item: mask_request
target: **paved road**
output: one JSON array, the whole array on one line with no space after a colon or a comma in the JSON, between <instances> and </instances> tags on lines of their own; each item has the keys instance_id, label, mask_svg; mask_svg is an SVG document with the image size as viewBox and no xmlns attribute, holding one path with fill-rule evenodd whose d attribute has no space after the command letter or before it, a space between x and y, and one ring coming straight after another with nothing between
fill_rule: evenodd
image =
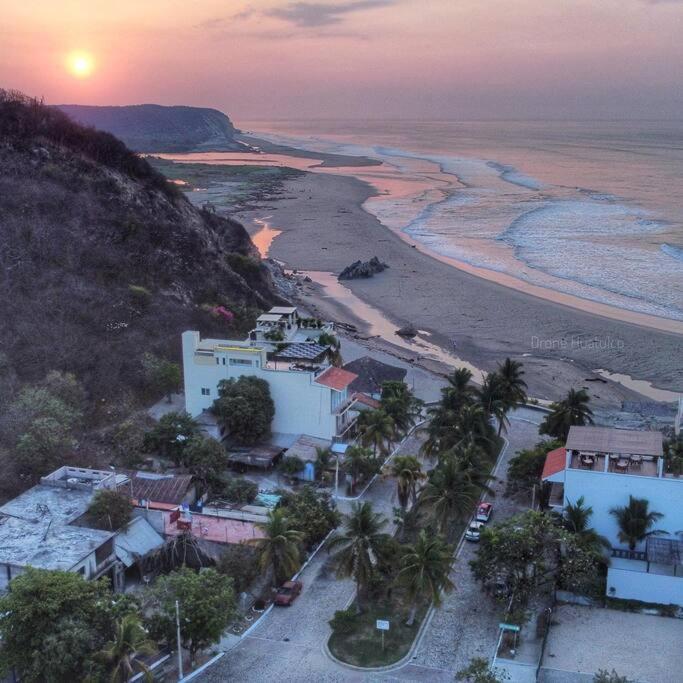
<instances>
[{"instance_id":1,"label":"paved road","mask_svg":"<svg viewBox=\"0 0 683 683\"><path fill-rule=\"evenodd\" d=\"M257 627L213 667L196 679L205 683L231 680L258 683L269 681L295 682L312 681L452 681L454 672L467 665L470 658L476 656L491 657L497 641L499 610L485 598L471 576L468 564L475 550L473 546L464 544L457 557L452 576L457 589L444 599L442 607L434 612L412 659L400 669L380 674L361 673L338 665L328 658L323 648L331 632L328 622L335 610L344 609L353 596L354 586L350 580L338 580L327 567L329 558L325 552L319 553L303 572L304 591L291 608L274 609L260 621ZM541 419L538 412L522 409L512 416L508 447L500 463L498 474L504 476L509 458L519 449L531 447L538 441L537 424ZM389 516L394 505L394 480L378 478L363 497L373 502L374 507ZM505 481L496 483L495 517L501 519L515 513L520 508L509 500L502 497ZM415 453L419 443L412 437L400 448L403 453Z\"/></svg>"}]
</instances>

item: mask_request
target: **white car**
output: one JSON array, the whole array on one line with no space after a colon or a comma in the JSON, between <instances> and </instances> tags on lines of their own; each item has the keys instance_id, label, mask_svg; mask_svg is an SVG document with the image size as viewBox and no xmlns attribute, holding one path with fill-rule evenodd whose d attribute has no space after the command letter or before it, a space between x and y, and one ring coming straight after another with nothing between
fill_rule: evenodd
<instances>
[{"instance_id":1,"label":"white car","mask_svg":"<svg viewBox=\"0 0 683 683\"><path fill-rule=\"evenodd\" d=\"M475 542L479 542L481 534L481 530L485 525L484 523L479 521L473 520L468 527L465 533L465 539L469 541Z\"/></svg>"}]
</instances>

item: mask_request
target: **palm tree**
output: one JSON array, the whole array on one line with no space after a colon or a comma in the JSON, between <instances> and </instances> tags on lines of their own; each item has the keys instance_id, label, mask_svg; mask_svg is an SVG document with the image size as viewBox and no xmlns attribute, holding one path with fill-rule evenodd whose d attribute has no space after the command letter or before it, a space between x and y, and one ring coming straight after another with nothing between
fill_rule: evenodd
<instances>
[{"instance_id":1,"label":"palm tree","mask_svg":"<svg viewBox=\"0 0 683 683\"><path fill-rule=\"evenodd\" d=\"M502 382L504 393L504 397L510 407L514 407L525 402L527 398L527 383L521 378L524 374L523 363L506 358L502 364L499 364L498 373Z\"/></svg>"},{"instance_id":2,"label":"palm tree","mask_svg":"<svg viewBox=\"0 0 683 683\"><path fill-rule=\"evenodd\" d=\"M136 672L143 672L146 681L152 681L153 677L148 667L137 658L141 655L151 655L156 651L153 642L149 639L136 614L126 614L116 625L116 634L114 640L108 643L96 656L98 660L104 663L108 671L110 683L126 683Z\"/></svg>"},{"instance_id":3,"label":"palm tree","mask_svg":"<svg viewBox=\"0 0 683 683\"><path fill-rule=\"evenodd\" d=\"M667 471L678 478L683 472L683 433L676 436L672 436L664 445L664 458Z\"/></svg>"},{"instance_id":4,"label":"palm tree","mask_svg":"<svg viewBox=\"0 0 683 683\"><path fill-rule=\"evenodd\" d=\"M389 449L389 445L395 436L395 427L393 419L382 409L364 411L359 415L358 422L358 428L362 445L373 449L373 455L377 455L378 449L380 454L385 455Z\"/></svg>"},{"instance_id":5,"label":"palm tree","mask_svg":"<svg viewBox=\"0 0 683 683\"><path fill-rule=\"evenodd\" d=\"M639 499L629 495L629 502L627 506L612 508L609 512L616 518L619 528L618 538L621 543L628 543L630 551L634 551L637 544L646 538L662 531L650 528L663 517L662 513L649 510L649 502L645 499Z\"/></svg>"},{"instance_id":6,"label":"palm tree","mask_svg":"<svg viewBox=\"0 0 683 683\"><path fill-rule=\"evenodd\" d=\"M394 422L395 430L401 434L406 434L415 424L419 418L423 406L423 402L414 396L407 385L401 381L388 381L383 383L382 387L381 402L382 410L390 416Z\"/></svg>"},{"instance_id":7,"label":"palm tree","mask_svg":"<svg viewBox=\"0 0 683 683\"><path fill-rule=\"evenodd\" d=\"M592 412L588 405L590 398L585 389L575 390L571 388L564 400L551 404L551 412L546 416L539 429L539 434L546 434L566 441L571 426L577 425L581 426L593 423Z\"/></svg>"},{"instance_id":8,"label":"palm tree","mask_svg":"<svg viewBox=\"0 0 683 683\"><path fill-rule=\"evenodd\" d=\"M442 461L435 469L431 471L427 482L420 495L419 504L427 509L438 530L448 539L452 534L451 524L468 516L482 492L493 493L487 483L493 478L483 471L465 466L455 458L449 458Z\"/></svg>"},{"instance_id":9,"label":"palm tree","mask_svg":"<svg viewBox=\"0 0 683 683\"><path fill-rule=\"evenodd\" d=\"M415 619L418 603L422 599L431 600L437 608L441 603L441 591L450 592L454 587L449 577L453 549L438 536L428 536L424 528L419 534L416 543L408 549L401 562L401 569L398 575L398 581L406 588L411 604L410 610L406 625L412 626Z\"/></svg>"},{"instance_id":10,"label":"palm tree","mask_svg":"<svg viewBox=\"0 0 683 683\"><path fill-rule=\"evenodd\" d=\"M355 489L357 480L362 473L366 471L370 460L373 460L372 453L369 449L356 445L348 447L344 455L344 466L347 473L351 475L352 489Z\"/></svg>"},{"instance_id":11,"label":"palm tree","mask_svg":"<svg viewBox=\"0 0 683 683\"><path fill-rule=\"evenodd\" d=\"M592 506L585 506L585 499L582 495L574 504L568 502L564 512L564 526L571 533L577 536L583 546L587 548L592 548L598 551L600 547L610 548L610 543L605 537L600 535L588 524L593 512Z\"/></svg>"},{"instance_id":12,"label":"palm tree","mask_svg":"<svg viewBox=\"0 0 683 683\"><path fill-rule=\"evenodd\" d=\"M426 474L422 470L421 464L415 456L407 455L399 455L394 458L391 465L391 475L396 478L397 490L397 495L403 518L407 510L409 502L414 507L417 502L417 490L418 482L426 478ZM401 524L401 540L403 540L405 526Z\"/></svg>"},{"instance_id":13,"label":"palm tree","mask_svg":"<svg viewBox=\"0 0 683 683\"><path fill-rule=\"evenodd\" d=\"M332 461L332 452L330 448L324 448L316 447L316 457L315 466L316 474L320 479L323 473L328 469Z\"/></svg>"},{"instance_id":14,"label":"palm tree","mask_svg":"<svg viewBox=\"0 0 683 683\"><path fill-rule=\"evenodd\" d=\"M299 544L303 541L304 536L302 532L289 528L289 523L282 508L268 512L268 521L255 525L265 533L264 538L250 539L250 543L255 544L260 551L259 564L264 575L272 568L275 580L279 582L294 574L299 568L300 564Z\"/></svg>"},{"instance_id":15,"label":"palm tree","mask_svg":"<svg viewBox=\"0 0 683 683\"><path fill-rule=\"evenodd\" d=\"M449 385L441 390L442 396L441 403L442 407L453 410L458 410L464 406L470 404L475 401L477 394L477 388L471 383L472 377L472 372L465 368L459 368L452 373L447 379Z\"/></svg>"},{"instance_id":16,"label":"palm tree","mask_svg":"<svg viewBox=\"0 0 683 683\"><path fill-rule=\"evenodd\" d=\"M512 406L509 401L503 379L496 371L488 374L484 380L480 393L480 401L482 406L486 412L495 417L499 425L498 434L499 436L505 426L506 430L509 423L507 413Z\"/></svg>"},{"instance_id":17,"label":"palm tree","mask_svg":"<svg viewBox=\"0 0 683 683\"><path fill-rule=\"evenodd\" d=\"M341 577L352 577L356 584L356 605L358 612L362 610L363 595L370 579L374 572L377 559L382 553L383 548L389 538L388 534L381 532L387 521L381 514L373 512L372 505L368 502L353 504L351 515L347 518L343 531L335 534L328 544L328 552L337 549L334 555L337 568L337 575Z\"/></svg>"}]
</instances>

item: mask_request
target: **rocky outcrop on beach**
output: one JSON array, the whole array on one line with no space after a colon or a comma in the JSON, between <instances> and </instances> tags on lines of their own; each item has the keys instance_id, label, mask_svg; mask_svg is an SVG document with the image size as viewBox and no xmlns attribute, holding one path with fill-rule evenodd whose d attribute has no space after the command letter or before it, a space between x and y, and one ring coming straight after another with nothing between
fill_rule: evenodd
<instances>
[{"instance_id":1,"label":"rocky outcrop on beach","mask_svg":"<svg viewBox=\"0 0 683 683\"><path fill-rule=\"evenodd\" d=\"M216 109L184 106L165 106L153 104L112 106L58 105L58 107L75 122L111 133L123 141L129 148L138 152L230 151L244 150L245 146L233 138L237 132L228 116Z\"/></svg>"},{"instance_id":2,"label":"rocky outcrop on beach","mask_svg":"<svg viewBox=\"0 0 683 683\"><path fill-rule=\"evenodd\" d=\"M346 267L337 278L340 280L345 280L365 278L369 278L389 267L386 263L381 262L375 255L369 261L363 262L359 260Z\"/></svg>"},{"instance_id":3,"label":"rocky outcrop on beach","mask_svg":"<svg viewBox=\"0 0 683 683\"><path fill-rule=\"evenodd\" d=\"M396 331L396 334L400 336L410 338L414 337L418 334L418 330L413 325L409 323Z\"/></svg>"}]
</instances>

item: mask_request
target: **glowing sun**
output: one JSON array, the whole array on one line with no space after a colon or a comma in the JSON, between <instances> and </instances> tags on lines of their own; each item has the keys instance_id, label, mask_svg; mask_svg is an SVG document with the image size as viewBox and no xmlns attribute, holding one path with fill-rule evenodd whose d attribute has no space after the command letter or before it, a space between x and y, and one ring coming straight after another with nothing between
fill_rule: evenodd
<instances>
[{"instance_id":1,"label":"glowing sun","mask_svg":"<svg viewBox=\"0 0 683 683\"><path fill-rule=\"evenodd\" d=\"M71 52L67 58L67 67L72 75L78 78L86 78L91 75L94 68L94 61L91 55L85 52L79 52Z\"/></svg>"}]
</instances>

